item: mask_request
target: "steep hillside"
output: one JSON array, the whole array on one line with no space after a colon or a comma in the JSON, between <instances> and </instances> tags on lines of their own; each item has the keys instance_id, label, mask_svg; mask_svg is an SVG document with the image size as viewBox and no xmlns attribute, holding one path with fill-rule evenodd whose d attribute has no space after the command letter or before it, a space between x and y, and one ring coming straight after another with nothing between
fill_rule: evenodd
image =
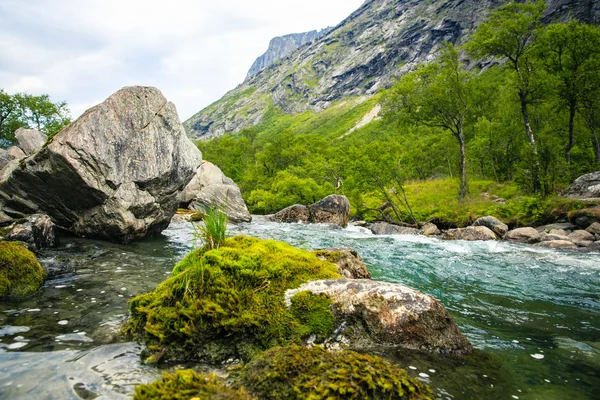
<instances>
[{"instance_id":1,"label":"steep hillside","mask_svg":"<svg viewBox=\"0 0 600 400\"><path fill-rule=\"evenodd\" d=\"M367 0L362 6L331 31L308 45L299 48L291 54L267 67L228 93L221 99L198 113L183 124L192 139L210 138L258 124L270 108L276 107L289 114L296 114L307 110L318 112L328 108L333 102L343 100L351 96L372 96L381 88L389 87L395 79L420 64L434 58L442 42L447 41L462 44L480 22L485 19L491 9L504 4L508 0ZM600 12L600 3L594 0L549 0L546 19L550 21L567 19L572 16L588 22L597 23Z\"/></svg>"},{"instance_id":2,"label":"steep hillside","mask_svg":"<svg viewBox=\"0 0 600 400\"><path fill-rule=\"evenodd\" d=\"M331 28L327 28L319 31L315 30L308 32L290 34L274 38L270 41L269 46L266 52L255 60L255 61L248 72L246 79L247 81L249 79L278 60L288 55L301 46L314 40L325 34L331 30Z\"/></svg>"}]
</instances>

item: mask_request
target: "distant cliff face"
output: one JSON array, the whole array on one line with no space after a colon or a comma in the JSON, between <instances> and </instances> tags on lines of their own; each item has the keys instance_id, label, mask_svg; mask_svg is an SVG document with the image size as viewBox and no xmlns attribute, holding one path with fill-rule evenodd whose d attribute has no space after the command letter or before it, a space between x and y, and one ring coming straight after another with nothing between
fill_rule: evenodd
<instances>
[{"instance_id":1,"label":"distant cliff face","mask_svg":"<svg viewBox=\"0 0 600 400\"><path fill-rule=\"evenodd\" d=\"M266 52L255 60L255 61L248 72L246 79L247 80L276 61L281 59L290 54L304 44L311 42L330 31L332 28L326 28L319 31L314 30L309 32L290 34L283 36L274 38L270 41L269 46Z\"/></svg>"},{"instance_id":2,"label":"distant cliff face","mask_svg":"<svg viewBox=\"0 0 600 400\"><path fill-rule=\"evenodd\" d=\"M449 41L459 45L464 43L479 23L486 19L491 10L509 1L503 0L367 0L362 6L337 26L308 45L300 47L284 58L276 61L252 76L221 99L198 113L184 123L187 133L194 139L214 137L258 124L271 106L280 107L284 112L293 114L309 110L317 112L327 108L335 101L354 96L371 96L381 89L392 85L394 80L422 63L434 60L442 42ZM548 0L546 22L564 20L572 17L596 24L600 15L600 3L596 0Z\"/></svg>"}]
</instances>

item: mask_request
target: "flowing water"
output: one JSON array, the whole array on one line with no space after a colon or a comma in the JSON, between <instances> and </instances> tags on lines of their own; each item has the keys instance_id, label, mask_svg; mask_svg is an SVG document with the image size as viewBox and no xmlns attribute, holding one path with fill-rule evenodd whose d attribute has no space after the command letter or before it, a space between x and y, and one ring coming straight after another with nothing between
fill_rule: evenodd
<instances>
[{"instance_id":1,"label":"flowing water","mask_svg":"<svg viewBox=\"0 0 600 400\"><path fill-rule=\"evenodd\" d=\"M380 354L399 364L414 376L431 385L439 398L450 399L600 399L600 254L555 251L499 242L454 242L415 236L375 236L361 228L337 229L324 225L278 224L258 219L253 223L230 227L230 233L277 239L305 249L345 246L354 248L362 256L375 279L406 285L431 295L442 301L477 351L470 357L452 358L402 351ZM80 239L65 239L61 248L44 254L44 258L56 260L74 260L72 270L48 281L37 294L22 301L5 301L0 304L0 398L29 399L129 398L136 383L154 381L162 371L142 364L139 358L140 347L133 343L113 343L114 333L127 313L127 299L137 293L150 290L169 275L173 265L191 249L194 242L190 223L174 223L159 238L123 245Z\"/></svg>"}]
</instances>

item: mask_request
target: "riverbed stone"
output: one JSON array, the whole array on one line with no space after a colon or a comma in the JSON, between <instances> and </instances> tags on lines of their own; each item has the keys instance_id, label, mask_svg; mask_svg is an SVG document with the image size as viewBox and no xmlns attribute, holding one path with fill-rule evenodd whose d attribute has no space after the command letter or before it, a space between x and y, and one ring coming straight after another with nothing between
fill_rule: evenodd
<instances>
[{"instance_id":1,"label":"riverbed stone","mask_svg":"<svg viewBox=\"0 0 600 400\"><path fill-rule=\"evenodd\" d=\"M503 237L508 231L508 226L496 218L492 216L486 216L477 219L473 224L473 226L483 226L488 228L495 233L499 237Z\"/></svg>"},{"instance_id":2,"label":"riverbed stone","mask_svg":"<svg viewBox=\"0 0 600 400\"><path fill-rule=\"evenodd\" d=\"M190 180L201 163L201 153L188 138L179 120L175 106L166 100L157 88L135 86L122 88L102 103L88 110L77 120L56 134L50 142L19 165L12 163L2 170L0 177L0 203L24 214L42 213L51 217L56 224L75 235L124 242L157 234L167 227L178 206L180 193Z\"/></svg>"},{"instance_id":3,"label":"riverbed stone","mask_svg":"<svg viewBox=\"0 0 600 400\"><path fill-rule=\"evenodd\" d=\"M587 231L583 230L577 230L568 235L569 240L574 241L572 242L585 241L594 241L595 239L594 235L591 233Z\"/></svg>"},{"instance_id":4,"label":"riverbed stone","mask_svg":"<svg viewBox=\"0 0 600 400\"><path fill-rule=\"evenodd\" d=\"M350 212L350 204L348 200L345 196L335 195L330 195L317 202L308 206L297 204L286 208L273 215L267 216L271 221L287 223L295 223L299 222L308 223L327 223L337 225L344 228L348 225Z\"/></svg>"},{"instance_id":5,"label":"riverbed stone","mask_svg":"<svg viewBox=\"0 0 600 400\"><path fill-rule=\"evenodd\" d=\"M490 229L485 226L470 226L470 227L451 229L443 233L442 239L449 240L456 240L475 241L484 240L482 241L491 240L496 240L497 238L496 234Z\"/></svg>"},{"instance_id":6,"label":"riverbed stone","mask_svg":"<svg viewBox=\"0 0 600 400\"><path fill-rule=\"evenodd\" d=\"M434 224L430 222L426 222L421 228L421 233L426 236L437 236L441 234L441 232L438 227Z\"/></svg>"},{"instance_id":7,"label":"riverbed stone","mask_svg":"<svg viewBox=\"0 0 600 400\"><path fill-rule=\"evenodd\" d=\"M19 148L27 155L32 154L41 148L45 144L47 140L47 136L43 133L37 130L33 129L19 128L14 133Z\"/></svg>"},{"instance_id":8,"label":"riverbed stone","mask_svg":"<svg viewBox=\"0 0 600 400\"><path fill-rule=\"evenodd\" d=\"M410 227L403 226L391 224L386 222L377 222L370 225L369 228L373 234L378 235L420 235L422 232L418 229Z\"/></svg>"},{"instance_id":9,"label":"riverbed stone","mask_svg":"<svg viewBox=\"0 0 600 400\"><path fill-rule=\"evenodd\" d=\"M441 303L433 298L410 288L394 284L369 280L339 279L337 280L322 280L309 282L296 289L288 290L285 295L286 304L290 305L292 297L297 293L307 291L317 295L326 295L332 302L331 310L334 316L334 335L325 343L332 348L345 347L356 349L367 349L375 347L404 348L447 354L464 354L472 352L472 347Z\"/></svg>"},{"instance_id":10,"label":"riverbed stone","mask_svg":"<svg viewBox=\"0 0 600 400\"><path fill-rule=\"evenodd\" d=\"M578 247L576 244L568 240L550 240L548 241L543 241L534 245L534 246L539 247L544 247L556 249L577 249Z\"/></svg>"},{"instance_id":11,"label":"riverbed stone","mask_svg":"<svg viewBox=\"0 0 600 400\"><path fill-rule=\"evenodd\" d=\"M560 232L562 231L560 230L552 230L551 233L540 233L540 241L544 242L545 241L549 241L562 240L569 241L569 238L565 231L561 232L565 232L565 234L561 234L555 233L553 232Z\"/></svg>"},{"instance_id":12,"label":"riverbed stone","mask_svg":"<svg viewBox=\"0 0 600 400\"><path fill-rule=\"evenodd\" d=\"M569 214L569 220L581 229L585 229L591 225L595 222L600 222L600 206L597 206L584 209L573 211Z\"/></svg>"},{"instance_id":13,"label":"riverbed stone","mask_svg":"<svg viewBox=\"0 0 600 400\"><path fill-rule=\"evenodd\" d=\"M594 223L587 227L586 230L588 232L592 234L596 235L600 234L600 223L598 222L594 222Z\"/></svg>"},{"instance_id":14,"label":"riverbed stone","mask_svg":"<svg viewBox=\"0 0 600 400\"><path fill-rule=\"evenodd\" d=\"M4 239L10 241L19 241L25 243L38 249L47 248L53 248L59 246L59 238L56 226L47 215L39 214L33 214L35 215L28 216L25 221L16 224L9 232Z\"/></svg>"},{"instance_id":15,"label":"riverbed stone","mask_svg":"<svg viewBox=\"0 0 600 400\"><path fill-rule=\"evenodd\" d=\"M526 227L522 228L519 228L509 231L504 237L505 240L528 243L536 243L541 240L541 236L539 232L535 229L530 227Z\"/></svg>"},{"instance_id":16,"label":"riverbed stone","mask_svg":"<svg viewBox=\"0 0 600 400\"><path fill-rule=\"evenodd\" d=\"M565 222L561 223L555 223L541 226L536 228L539 232L549 232L553 230L561 230L569 232L577 229L577 226L569 222Z\"/></svg>"},{"instance_id":17,"label":"riverbed stone","mask_svg":"<svg viewBox=\"0 0 600 400\"><path fill-rule=\"evenodd\" d=\"M348 247L334 247L332 248L322 249L314 251L319 259L330 261L338 266L338 272L343 276L350 279L371 279L372 277L360 255L354 250Z\"/></svg>"},{"instance_id":18,"label":"riverbed stone","mask_svg":"<svg viewBox=\"0 0 600 400\"><path fill-rule=\"evenodd\" d=\"M295 204L284 209L273 215L269 216L269 219L276 222L289 223L310 223L310 214L308 209L306 206L299 204Z\"/></svg>"}]
</instances>

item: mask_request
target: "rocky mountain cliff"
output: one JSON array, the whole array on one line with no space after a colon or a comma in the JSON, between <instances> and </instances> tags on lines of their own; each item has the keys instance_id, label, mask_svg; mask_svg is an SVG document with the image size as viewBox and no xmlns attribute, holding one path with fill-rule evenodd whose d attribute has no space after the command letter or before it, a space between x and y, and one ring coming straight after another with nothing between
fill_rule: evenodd
<instances>
[{"instance_id":1,"label":"rocky mountain cliff","mask_svg":"<svg viewBox=\"0 0 600 400\"><path fill-rule=\"evenodd\" d=\"M272 64L276 61L281 59L288 55L303 45L313 41L323 35L329 32L332 28L326 28L319 31L315 30L309 32L289 34L284 36L276 37L272 39L266 52L255 60L255 61L248 72L246 79L247 80Z\"/></svg>"},{"instance_id":2,"label":"rocky mountain cliff","mask_svg":"<svg viewBox=\"0 0 600 400\"><path fill-rule=\"evenodd\" d=\"M259 124L268 110L275 107L292 114L310 110L318 112L331 106L333 102L354 98L364 99L376 93L379 89L389 87L396 78L413 69L419 64L434 59L443 41L448 41L458 44L464 43L479 23L485 20L490 10L508 2L504 0L367 0L362 6L329 32L306 46L300 48L257 73L219 100L198 113L183 124L192 139L209 138ZM573 17L592 23L599 23L600 2L593 0L549 0L545 18L547 22L567 19Z\"/></svg>"}]
</instances>

